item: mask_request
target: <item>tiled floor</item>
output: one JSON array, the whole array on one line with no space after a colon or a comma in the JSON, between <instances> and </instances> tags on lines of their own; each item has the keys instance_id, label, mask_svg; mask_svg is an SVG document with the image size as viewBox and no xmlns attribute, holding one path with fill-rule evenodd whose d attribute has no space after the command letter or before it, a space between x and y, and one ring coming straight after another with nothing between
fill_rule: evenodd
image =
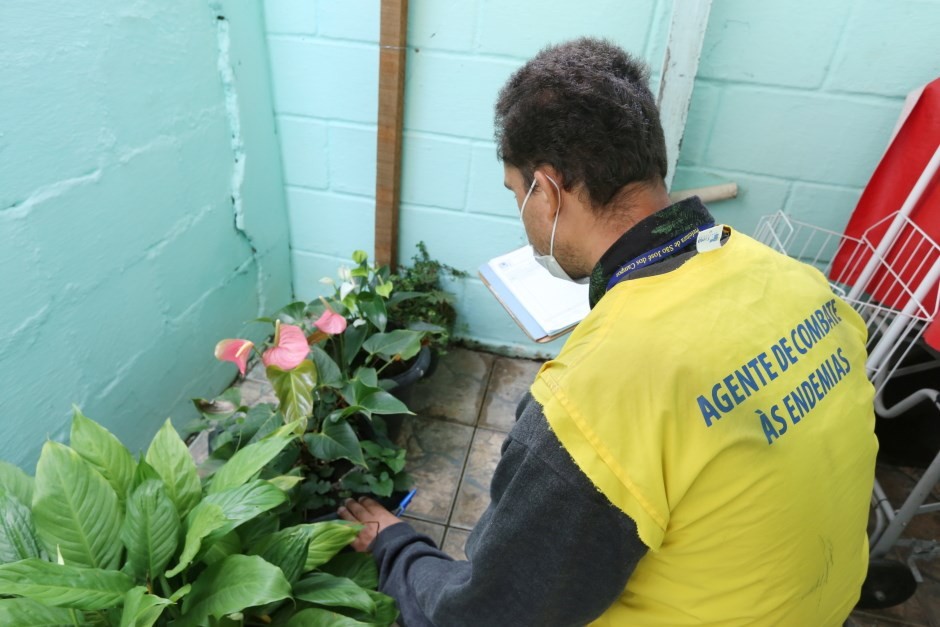
<instances>
[{"instance_id":1,"label":"tiled floor","mask_svg":"<svg viewBox=\"0 0 940 627\"><path fill-rule=\"evenodd\" d=\"M405 420L399 442L408 448L408 468L419 490L405 517L414 526L438 542L442 549L457 559L464 559L464 545L471 529L488 504L488 485L499 456L502 442L513 424L516 404L533 379L541 364L534 361L507 358L463 349L454 349L442 357L432 376L416 384L409 393L408 405L417 415ZM924 579L914 596L904 604L879 611L855 612L852 617L857 627L904 626L940 627L940 554L934 555L926 545L927 552L915 562ZM878 475L893 503L907 495L917 476L917 470L879 465ZM905 533L906 542L916 539L927 541L940 540L940 512L914 518ZM261 378L250 373L242 388L245 402L274 399ZM901 546L896 552L905 559L911 548ZM940 500L940 489L934 489L935 496Z\"/></svg>"}]
</instances>

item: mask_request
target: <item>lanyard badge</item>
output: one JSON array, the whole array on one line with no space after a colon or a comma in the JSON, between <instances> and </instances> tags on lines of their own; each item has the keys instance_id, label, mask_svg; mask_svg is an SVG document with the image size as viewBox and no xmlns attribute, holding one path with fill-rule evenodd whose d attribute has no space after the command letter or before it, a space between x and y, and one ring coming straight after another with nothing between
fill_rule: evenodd
<instances>
[{"instance_id":1,"label":"lanyard badge","mask_svg":"<svg viewBox=\"0 0 940 627\"><path fill-rule=\"evenodd\" d=\"M679 253L695 242L698 252L707 252L720 247L720 242L723 229L723 225L716 225L712 222L695 228L683 235L671 240L656 248L652 249L625 263L614 273L607 285L608 291L635 272L654 263L662 261Z\"/></svg>"}]
</instances>

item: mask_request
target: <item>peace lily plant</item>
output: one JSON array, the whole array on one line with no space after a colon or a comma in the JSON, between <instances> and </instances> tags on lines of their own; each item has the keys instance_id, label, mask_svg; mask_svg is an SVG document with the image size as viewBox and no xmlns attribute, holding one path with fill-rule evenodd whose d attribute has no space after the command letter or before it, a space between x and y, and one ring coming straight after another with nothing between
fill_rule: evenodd
<instances>
[{"instance_id":1,"label":"peace lily plant","mask_svg":"<svg viewBox=\"0 0 940 627\"><path fill-rule=\"evenodd\" d=\"M116 627L269 625L291 627L390 625L398 615L392 599L375 591L378 576L370 556L341 552L359 530L339 521L283 526L278 511L288 506L288 491L297 479L290 476L259 478L260 471L297 438L298 423L291 422L239 450L207 480L202 480L186 446L168 420L140 459L136 459L112 434L75 409L69 446L49 440L43 448L33 479L12 465L0 462L0 625L20 626L59 625Z\"/></svg>"}]
</instances>

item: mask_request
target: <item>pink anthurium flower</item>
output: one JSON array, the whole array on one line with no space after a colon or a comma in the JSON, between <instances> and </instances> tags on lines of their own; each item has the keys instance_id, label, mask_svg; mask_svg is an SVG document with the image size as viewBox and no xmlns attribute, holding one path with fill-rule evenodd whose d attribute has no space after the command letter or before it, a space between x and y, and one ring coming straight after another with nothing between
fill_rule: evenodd
<instances>
[{"instance_id":1,"label":"pink anthurium flower","mask_svg":"<svg viewBox=\"0 0 940 627\"><path fill-rule=\"evenodd\" d=\"M224 339L218 343L215 349L215 357L222 361L229 361L236 364L241 374L245 374L248 359L250 355L253 344L251 341L240 339Z\"/></svg>"},{"instance_id":2,"label":"pink anthurium flower","mask_svg":"<svg viewBox=\"0 0 940 627\"><path fill-rule=\"evenodd\" d=\"M330 335L334 335L344 332L347 326L347 322L344 316L336 313L327 305L326 309L323 313L314 323L317 329Z\"/></svg>"},{"instance_id":3,"label":"pink anthurium flower","mask_svg":"<svg viewBox=\"0 0 940 627\"><path fill-rule=\"evenodd\" d=\"M277 320L273 347L264 352L261 359L266 366L276 366L282 370L292 370L305 360L309 352L309 346L306 338L301 328L294 325L282 324Z\"/></svg>"}]
</instances>

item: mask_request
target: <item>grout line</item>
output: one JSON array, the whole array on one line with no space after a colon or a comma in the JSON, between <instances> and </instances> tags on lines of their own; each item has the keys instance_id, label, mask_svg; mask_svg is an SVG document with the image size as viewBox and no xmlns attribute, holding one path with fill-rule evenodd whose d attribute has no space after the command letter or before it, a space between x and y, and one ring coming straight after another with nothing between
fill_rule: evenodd
<instances>
[{"instance_id":1,"label":"grout line","mask_svg":"<svg viewBox=\"0 0 940 627\"><path fill-rule=\"evenodd\" d=\"M446 526L448 529L452 527L452 521L458 499L469 462L470 455L476 440L479 429L479 420L489 388L496 360L493 360L489 366L486 378L486 383L483 390L473 427L473 431L469 446L468 446L455 491L447 518Z\"/></svg>"}]
</instances>

